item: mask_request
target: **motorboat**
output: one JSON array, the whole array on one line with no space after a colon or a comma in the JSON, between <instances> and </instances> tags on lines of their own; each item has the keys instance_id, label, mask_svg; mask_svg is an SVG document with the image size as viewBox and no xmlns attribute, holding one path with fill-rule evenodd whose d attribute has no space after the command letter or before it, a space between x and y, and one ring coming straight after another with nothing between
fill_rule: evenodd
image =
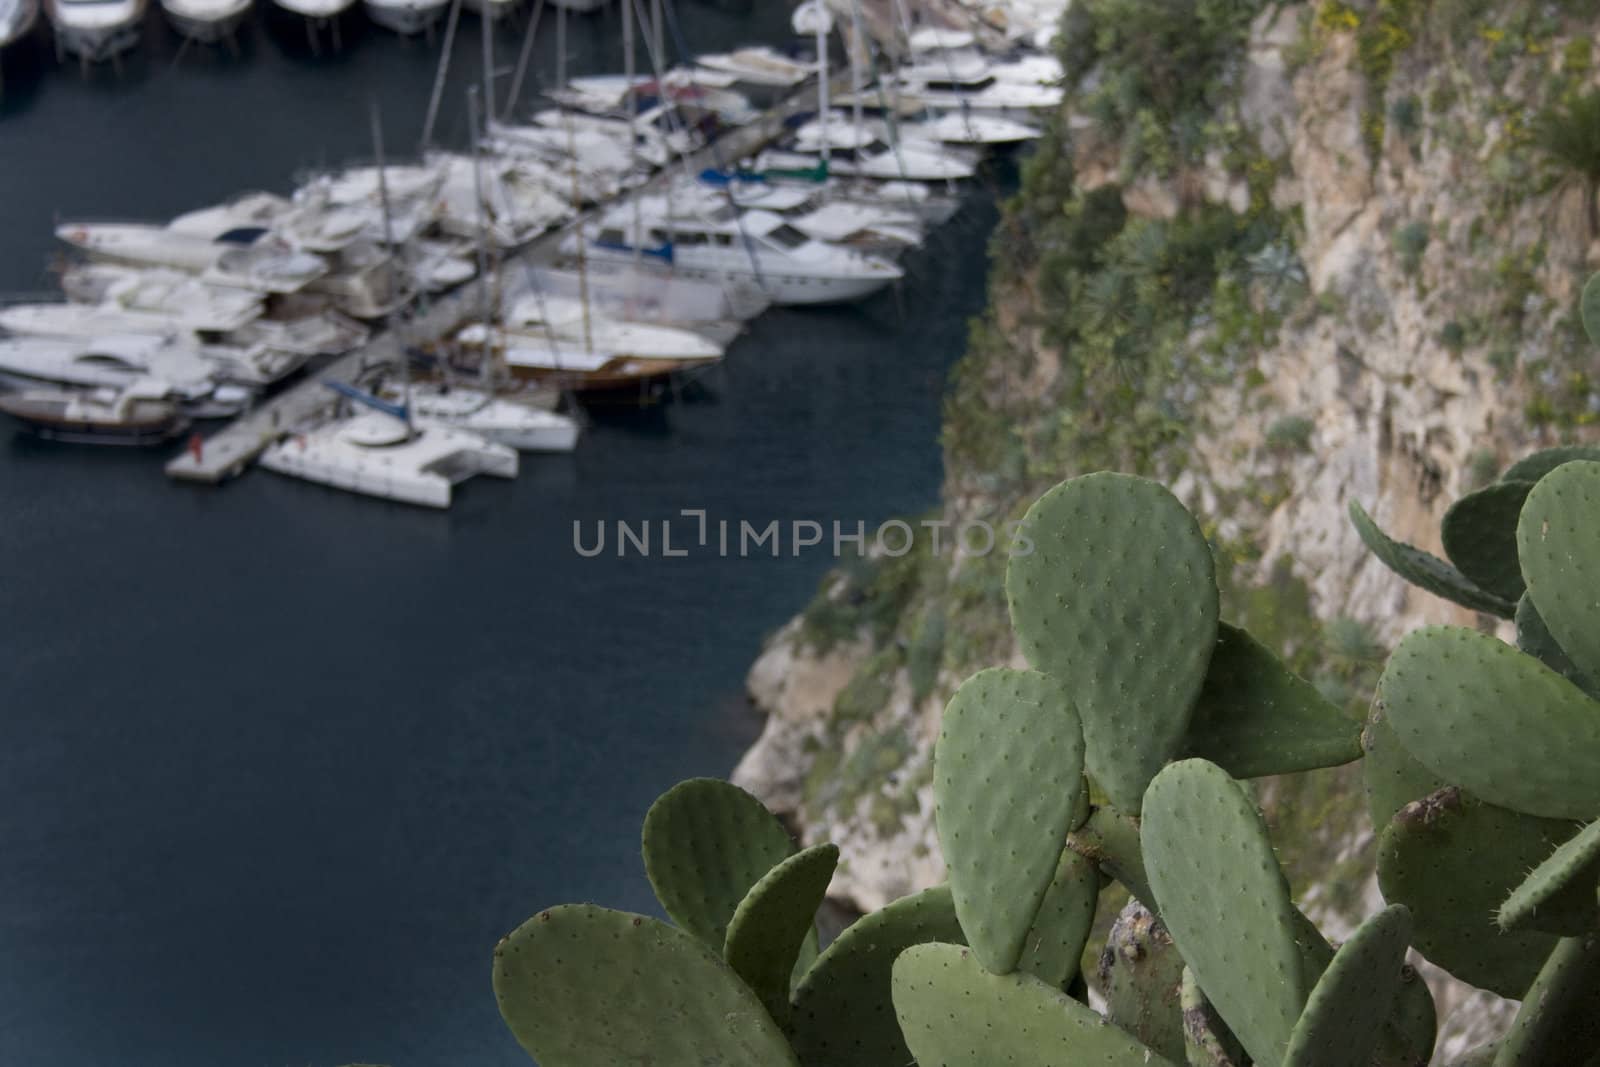
<instances>
[{"instance_id":1,"label":"motorboat","mask_svg":"<svg viewBox=\"0 0 1600 1067\"><path fill-rule=\"evenodd\" d=\"M182 403L186 412L196 417L222 417L238 413L251 400L252 392L237 386L217 384L213 368L193 350L164 339L144 337L101 337L90 340L31 337L0 338L0 380L16 388L65 387L124 389L138 385L143 395L169 398Z\"/></svg>"},{"instance_id":2,"label":"motorboat","mask_svg":"<svg viewBox=\"0 0 1600 1067\"><path fill-rule=\"evenodd\" d=\"M499 248L510 249L526 243L569 220L575 212L571 200L559 194L553 184L560 179L552 170L534 161L498 158L475 161L469 156L441 154L429 157L444 168L445 177L439 191L439 227L444 233L476 240L482 235Z\"/></svg>"},{"instance_id":3,"label":"motorboat","mask_svg":"<svg viewBox=\"0 0 1600 1067\"><path fill-rule=\"evenodd\" d=\"M951 111L917 120L901 122L898 129L909 139L933 141L949 145L983 148L1007 148L1038 139L1043 134L1039 126L1009 118L961 111Z\"/></svg>"},{"instance_id":4,"label":"motorboat","mask_svg":"<svg viewBox=\"0 0 1600 1067\"><path fill-rule=\"evenodd\" d=\"M777 304L800 305L847 302L862 299L900 279L904 273L892 262L811 239L776 214L759 210L742 211L729 207L714 213L680 214L663 197L648 197L637 206L624 204L607 211L593 230L584 233L586 256L598 259L625 260L648 257L665 262L687 277L716 280L733 277L752 281ZM568 234L561 248L568 255L577 251L578 234Z\"/></svg>"},{"instance_id":5,"label":"motorboat","mask_svg":"<svg viewBox=\"0 0 1600 1067\"><path fill-rule=\"evenodd\" d=\"M615 319L582 300L539 292L526 294L512 301L502 316L505 328L534 336L544 334L564 342L578 342L587 348L633 358L706 362L720 360L724 354L723 345L689 329Z\"/></svg>"},{"instance_id":6,"label":"motorboat","mask_svg":"<svg viewBox=\"0 0 1600 1067\"><path fill-rule=\"evenodd\" d=\"M46 0L46 11L53 27L58 57L72 55L87 63L108 60L136 46L140 41L147 0Z\"/></svg>"},{"instance_id":7,"label":"motorboat","mask_svg":"<svg viewBox=\"0 0 1600 1067\"><path fill-rule=\"evenodd\" d=\"M790 224L813 239L869 252L895 256L921 243L924 233L922 221L912 210L831 196L826 188L758 181L723 180L716 172L707 172L697 180L680 180L674 193L675 203L703 203L703 210L714 211L729 203L741 208L767 210L780 215Z\"/></svg>"},{"instance_id":8,"label":"motorboat","mask_svg":"<svg viewBox=\"0 0 1600 1067\"><path fill-rule=\"evenodd\" d=\"M463 430L519 451L565 453L575 449L581 429L576 420L546 408L495 395L485 390L437 383L416 383L405 388L404 399L415 423L421 426L439 426Z\"/></svg>"},{"instance_id":9,"label":"motorboat","mask_svg":"<svg viewBox=\"0 0 1600 1067\"><path fill-rule=\"evenodd\" d=\"M796 169L826 161L828 173L888 180L949 182L969 179L977 173L977 159L967 152L931 141L892 136L881 124L869 122L857 124L838 114L813 119L798 126L785 146L763 152L758 161L759 169Z\"/></svg>"},{"instance_id":10,"label":"motorboat","mask_svg":"<svg viewBox=\"0 0 1600 1067\"><path fill-rule=\"evenodd\" d=\"M0 411L40 438L66 442L144 446L161 444L184 432L191 424L178 405L163 397L143 395L137 386L121 389L64 390L50 389L30 389L0 395Z\"/></svg>"},{"instance_id":11,"label":"motorboat","mask_svg":"<svg viewBox=\"0 0 1600 1067\"><path fill-rule=\"evenodd\" d=\"M67 223L57 228L56 237L97 259L132 265L171 268L199 276L204 281L270 293L293 293L328 273L329 265L322 257L296 250L257 227L228 231L213 239L156 225L119 223Z\"/></svg>"},{"instance_id":12,"label":"motorboat","mask_svg":"<svg viewBox=\"0 0 1600 1067\"><path fill-rule=\"evenodd\" d=\"M687 360L634 357L582 342L558 339L543 329L520 330L474 323L461 329L454 340L463 354L475 354L479 368L486 359L515 379L538 382L570 392L591 393L643 390L680 373L713 365L717 360Z\"/></svg>"},{"instance_id":13,"label":"motorboat","mask_svg":"<svg viewBox=\"0 0 1600 1067\"><path fill-rule=\"evenodd\" d=\"M567 198L585 202L599 202L610 199L646 181L650 166L643 156L628 144L626 123L619 123L615 130L538 125L513 125L491 121L487 146L494 155L538 161L549 169L551 186L564 186Z\"/></svg>"},{"instance_id":14,"label":"motorboat","mask_svg":"<svg viewBox=\"0 0 1600 1067\"><path fill-rule=\"evenodd\" d=\"M403 35L412 36L425 32L438 23L448 10L451 0L363 0L363 5L368 17L377 25Z\"/></svg>"},{"instance_id":15,"label":"motorboat","mask_svg":"<svg viewBox=\"0 0 1600 1067\"><path fill-rule=\"evenodd\" d=\"M746 84L782 88L792 88L816 72L814 65L803 63L767 46L753 46L737 49L729 53L700 55L696 61L703 68L731 75L738 81Z\"/></svg>"},{"instance_id":16,"label":"motorboat","mask_svg":"<svg viewBox=\"0 0 1600 1067\"><path fill-rule=\"evenodd\" d=\"M264 310L262 295L251 290L208 284L186 273L163 269L142 270L89 262L68 268L61 278L63 292L74 302L92 305L106 305L134 314L159 316L174 327L198 331L230 332L260 317ZM0 326L6 323L0 313Z\"/></svg>"},{"instance_id":17,"label":"motorboat","mask_svg":"<svg viewBox=\"0 0 1600 1067\"><path fill-rule=\"evenodd\" d=\"M205 45L232 38L253 7L254 0L159 0L168 21L184 36Z\"/></svg>"},{"instance_id":18,"label":"motorboat","mask_svg":"<svg viewBox=\"0 0 1600 1067\"><path fill-rule=\"evenodd\" d=\"M952 111L1017 119L1027 121L1061 106L1065 89L1041 78L1052 68L1029 60L996 66L977 53L953 53L931 57L903 66L886 77L878 87L841 98L840 104L860 102L872 107L885 96L900 99L902 106L939 112Z\"/></svg>"},{"instance_id":19,"label":"motorboat","mask_svg":"<svg viewBox=\"0 0 1600 1067\"><path fill-rule=\"evenodd\" d=\"M478 474L513 479L518 472L518 453L506 445L491 442L476 434L442 424L419 424L381 410L369 410L294 433L267 448L258 462L268 470L346 491L422 506L446 509L452 503L453 487Z\"/></svg>"},{"instance_id":20,"label":"motorboat","mask_svg":"<svg viewBox=\"0 0 1600 1067\"><path fill-rule=\"evenodd\" d=\"M272 0L276 5L285 11L305 19L313 26L332 22L354 5L355 0Z\"/></svg>"}]
</instances>

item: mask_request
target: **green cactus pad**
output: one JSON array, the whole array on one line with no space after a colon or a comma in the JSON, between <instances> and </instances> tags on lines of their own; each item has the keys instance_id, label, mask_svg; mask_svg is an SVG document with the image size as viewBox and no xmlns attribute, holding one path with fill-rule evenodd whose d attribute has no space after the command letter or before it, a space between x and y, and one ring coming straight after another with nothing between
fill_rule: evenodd
<instances>
[{"instance_id":1,"label":"green cactus pad","mask_svg":"<svg viewBox=\"0 0 1600 1067\"><path fill-rule=\"evenodd\" d=\"M1093 923L1100 886L1099 873L1090 861L1069 849L1063 849L1054 876L1033 919L1018 966L1022 970L1057 988L1065 989L1081 969L1081 960Z\"/></svg>"},{"instance_id":2,"label":"green cactus pad","mask_svg":"<svg viewBox=\"0 0 1600 1067\"><path fill-rule=\"evenodd\" d=\"M657 1064L672 1067L798 1067L792 1051L754 993L700 939L652 918L586 905L566 905L540 913L501 941L494 953L493 984L501 1014L522 1047L544 1067L616 1067L621 1064Z\"/></svg>"},{"instance_id":3,"label":"green cactus pad","mask_svg":"<svg viewBox=\"0 0 1600 1067\"><path fill-rule=\"evenodd\" d=\"M1152 781L1145 798L1142 838L1146 867L1162 919L1208 999L1255 1062L1279 1064L1308 993L1297 937L1296 913L1261 817L1240 785L1214 764L1193 758L1169 765Z\"/></svg>"},{"instance_id":4,"label":"green cactus pad","mask_svg":"<svg viewBox=\"0 0 1600 1067\"><path fill-rule=\"evenodd\" d=\"M1107 1018L1145 1045L1176 1062L1185 1057L1183 1017L1179 1001L1184 962L1164 926L1147 907L1132 900L1122 910L1110 929L1097 966L1098 986L1105 1000Z\"/></svg>"},{"instance_id":5,"label":"green cactus pad","mask_svg":"<svg viewBox=\"0 0 1600 1067\"><path fill-rule=\"evenodd\" d=\"M748 893L729 922L723 955L727 962L763 1002L772 1018L781 1025L787 1021L791 978L807 935L814 936L816 911L822 903L838 861L839 849L831 843L801 851L776 865Z\"/></svg>"},{"instance_id":6,"label":"green cactus pad","mask_svg":"<svg viewBox=\"0 0 1600 1067\"><path fill-rule=\"evenodd\" d=\"M702 778L683 781L658 798L646 815L641 839L645 870L661 905L679 927L697 936L719 953L724 947L728 923L750 890L769 870L795 852L795 845L781 823L752 795L724 780Z\"/></svg>"},{"instance_id":7,"label":"green cactus pad","mask_svg":"<svg viewBox=\"0 0 1600 1067\"><path fill-rule=\"evenodd\" d=\"M1283 1062L1286 1067L1368 1067L1383 1032L1374 1022L1390 1017L1400 990L1403 966L1411 929L1410 912L1402 905L1392 905L1367 919L1336 953L1312 991L1292 1035Z\"/></svg>"},{"instance_id":8,"label":"green cactus pad","mask_svg":"<svg viewBox=\"0 0 1600 1067\"><path fill-rule=\"evenodd\" d=\"M1089 818L1069 836L1069 847L1090 860L1104 873L1117 880L1136 898L1154 911L1156 903L1146 875L1138 822L1108 806L1101 806L1094 809Z\"/></svg>"},{"instance_id":9,"label":"green cactus pad","mask_svg":"<svg viewBox=\"0 0 1600 1067\"><path fill-rule=\"evenodd\" d=\"M1591 343L1600 345L1600 274L1595 274L1589 278L1582 291L1580 302L1580 317L1586 333Z\"/></svg>"},{"instance_id":10,"label":"green cactus pad","mask_svg":"<svg viewBox=\"0 0 1600 1067\"><path fill-rule=\"evenodd\" d=\"M1248 1062L1235 1037L1229 1032L1203 994L1190 969L1184 967L1180 983L1180 1005L1185 1045L1185 1057L1189 1067L1237 1067Z\"/></svg>"},{"instance_id":11,"label":"green cactus pad","mask_svg":"<svg viewBox=\"0 0 1600 1067\"><path fill-rule=\"evenodd\" d=\"M1217 644L1189 726L1185 747L1187 755L1208 759L1240 779L1341 765L1361 757L1361 724L1329 703L1311 684L1301 679L1246 631L1220 623Z\"/></svg>"},{"instance_id":12,"label":"green cactus pad","mask_svg":"<svg viewBox=\"0 0 1600 1067\"><path fill-rule=\"evenodd\" d=\"M1578 669L1548 630L1530 596L1525 593L1519 601L1515 620L1517 645L1524 652L1538 659L1551 669L1566 678L1592 698L1600 694L1600 688Z\"/></svg>"},{"instance_id":13,"label":"green cactus pad","mask_svg":"<svg viewBox=\"0 0 1600 1067\"><path fill-rule=\"evenodd\" d=\"M891 995L891 972L896 957L909 946L931 942L960 943L963 939L948 886L939 886L896 901L848 926L823 952L794 991L789 1027L790 1040L803 1067L878 1067L911 1063L911 1054L896 1022Z\"/></svg>"},{"instance_id":14,"label":"green cactus pad","mask_svg":"<svg viewBox=\"0 0 1600 1067\"><path fill-rule=\"evenodd\" d=\"M1546 828L1563 824L1535 819L1488 804L1449 787L1403 808L1381 833L1378 857L1378 882L1386 901L1408 905L1413 914L1413 944L1425 957L1464 981L1512 999L1520 998L1558 939L1538 931L1501 931L1494 921L1495 911L1525 873L1555 848Z\"/></svg>"},{"instance_id":15,"label":"green cactus pad","mask_svg":"<svg viewBox=\"0 0 1600 1067\"><path fill-rule=\"evenodd\" d=\"M1573 936L1581 935L1600 929L1600 910L1597 906L1596 888L1600 883L1600 820L1589 824L1562 844L1533 870L1501 905L1497 917L1499 925L1505 930L1536 929Z\"/></svg>"},{"instance_id":16,"label":"green cactus pad","mask_svg":"<svg viewBox=\"0 0 1600 1067\"><path fill-rule=\"evenodd\" d=\"M1517 530L1517 551L1530 595L1549 632L1579 671L1591 678L1600 678L1600 532L1600 462L1581 461L1565 464L1539 481L1525 503ZM1600 721L1600 708L1593 717Z\"/></svg>"},{"instance_id":17,"label":"green cactus pad","mask_svg":"<svg viewBox=\"0 0 1600 1067\"><path fill-rule=\"evenodd\" d=\"M1428 627L1409 633L1392 655L1379 682L1377 698L1393 731L1407 750L1432 771L1486 801L1518 811L1554 818L1587 819L1600 814L1600 704L1538 661L1488 635L1460 627Z\"/></svg>"},{"instance_id":18,"label":"green cactus pad","mask_svg":"<svg viewBox=\"0 0 1600 1067\"><path fill-rule=\"evenodd\" d=\"M1086 1006L1026 973L995 975L985 970L970 950L956 945L924 944L905 950L893 965L893 998L896 1015L916 1063L923 1067L1056 1067L1071 1063L1092 1063L1099 1067L1159 1067L1169 1063Z\"/></svg>"},{"instance_id":19,"label":"green cactus pad","mask_svg":"<svg viewBox=\"0 0 1600 1067\"><path fill-rule=\"evenodd\" d=\"M1515 602L1480 588L1453 566L1427 552L1405 543L1390 539L1357 502L1351 501L1349 509L1350 518L1362 540L1378 559L1399 576L1420 588L1473 610L1508 618L1514 614Z\"/></svg>"},{"instance_id":20,"label":"green cactus pad","mask_svg":"<svg viewBox=\"0 0 1600 1067\"><path fill-rule=\"evenodd\" d=\"M1381 831L1400 810L1410 803L1445 787L1449 784L1418 761L1406 750L1385 717L1382 705L1375 703L1362 734L1363 754L1362 769L1369 816L1375 831Z\"/></svg>"},{"instance_id":21,"label":"green cactus pad","mask_svg":"<svg viewBox=\"0 0 1600 1067\"><path fill-rule=\"evenodd\" d=\"M991 972L1006 973L1017 966L1035 915L1051 883L1066 840L1083 765L1084 744L1077 714L1062 682L1041 673L997 668L979 672L960 686L946 708L934 754L934 790L936 829L948 867L951 892L969 944Z\"/></svg>"},{"instance_id":22,"label":"green cactus pad","mask_svg":"<svg viewBox=\"0 0 1600 1067\"><path fill-rule=\"evenodd\" d=\"M1501 476L1502 480L1536 482L1566 463L1576 461L1600 461L1600 446L1561 446L1533 453L1515 463Z\"/></svg>"},{"instance_id":23,"label":"green cactus pad","mask_svg":"<svg viewBox=\"0 0 1600 1067\"><path fill-rule=\"evenodd\" d=\"M1600 1046L1600 932L1590 931L1584 936L1564 938L1552 952L1524 998L1511 1027L1501 1041L1493 1063L1495 1067L1557 1067L1592 1062Z\"/></svg>"},{"instance_id":24,"label":"green cactus pad","mask_svg":"<svg viewBox=\"0 0 1600 1067\"><path fill-rule=\"evenodd\" d=\"M1104 472L1067 481L1046 493L1027 512L1022 526L1035 545L1032 555L1011 557L1005 581L1013 626L1027 659L1035 668L1067 681L1082 719L1090 774L1116 807L1136 816L1147 782L1180 749L1215 641L1219 606L1212 553L1196 522L1171 493L1154 481Z\"/></svg>"},{"instance_id":25,"label":"green cactus pad","mask_svg":"<svg viewBox=\"0 0 1600 1067\"><path fill-rule=\"evenodd\" d=\"M1532 481L1503 480L1460 498L1447 510L1441 525L1442 544L1449 559L1468 580L1484 590L1513 602L1522 596L1525 585L1518 562L1516 536L1520 511L1533 485Z\"/></svg>"}]
</instances>

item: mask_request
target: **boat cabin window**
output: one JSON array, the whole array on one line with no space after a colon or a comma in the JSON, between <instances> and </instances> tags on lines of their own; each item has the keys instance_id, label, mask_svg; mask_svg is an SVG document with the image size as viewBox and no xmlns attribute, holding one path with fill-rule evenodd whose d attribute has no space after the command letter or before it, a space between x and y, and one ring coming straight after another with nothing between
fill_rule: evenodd
<instances>
[{"instance_id":1,"label":"boat cabin window","mask_svg":"<svg viewBox=\"0 0 1600 1067\"><path fill-rule=\"evenodd\" d=\"M687 232L681 231L674 235L674 244L679 247L694 247L705 246L711 243L710 236L702 232Z\"/></svg>"},{"instance_id":2,"label":"boat cabin window","mask_svg":"<svg viewBox=\"0 0 1600 1067\"><path fill-rule=\"evenodd\" d=\"M719 247L725 248L733 246L734 240L732 235L724 233L719 233L714 235L714 243Z\"/></svg>"},{"instance_id":3,"label":"boat cabin window","mask_svg":"<svg viewBox=\"0 0 1600 1067\"><path fill-rule=\"evenodd\" d=\"M930 79L924 83L928 90L958 92L969 92L985 89L995 84L996 79L992 75L969 80Z\"/></svg>"},{"instance_id":4,"label":"boat cabin window","mask_svg":"<svg viewBox=\"0 0 1600 1067\"><path fill-rule=\"evenodd\" d=\"M121 371L133 371L138 369L136 365L121 357L107 353L100 353L91 351L79 357L75 362L108 368Z\"/></svg>"},{"instance_id":5,"label":"boat cabin window","mask_svg":"<svg viewBox=\"0 0 1600 1067\"><path fill-rule=\"evenodd\" d=\"M627 244L624 232L618 228L608 228L601 230L596 240L599 244L621 246Z\"/></svg>"},{"instance_id":6,"label":"boat cabin window","mask_svg":"<svg viewBox=\"0 0 1600 1067\"><path fill-rule=\"evenodd\" d=\"M778 227L766 234L767 239L780 247L790 250L800 247L808 242L808 238L798 230L786 224Z\"/></svg>"}]
</instances>

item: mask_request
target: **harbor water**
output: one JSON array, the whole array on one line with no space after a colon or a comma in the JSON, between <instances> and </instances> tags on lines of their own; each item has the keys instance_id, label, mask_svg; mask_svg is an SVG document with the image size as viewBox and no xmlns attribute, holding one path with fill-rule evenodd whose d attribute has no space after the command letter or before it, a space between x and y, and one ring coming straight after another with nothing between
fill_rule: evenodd
<instances>
[{"instance_id":1,"label":"harbor water","mask_svg":"<svg viewBox=\"0 0 1600 1067\"><path fill-rule=\"evenodd\" d=\"M0 429L0 619L0 1063L77 1067L325 1067L350 1061L474 1067L528 1062L498 1019L488 975L495 940L545 904L581 900L655 912L638 856L638 824L651 799L681 777L726 774L761 725L743 701L742 680L764 637L802 607L831 561L831 544L745 556L695 547L684 555L575 551L573 525L674 520L674 539L694 529L683 509L703 509L711 521L876 523L933 506L941 473L937 441L941 392L981 302L994 189L976 188L959 216L910 257L901 286L855 308L771 311L755 322L716 370L652 409L598 412L576 454L526 458L518 480L469 482L446 514L407 509L255 471L219 489L172 485L158 454L43 444ZM416 142L433 75L435 49L363 25L354 11L339 52L311 55L297 23L257 14L238 56L179 45L154 12L120 76L9 55L0 118L0 293L46 290L58 217L162 218L254 187L286 192L296 170L370 155L369 106L378 100L391 155ZM701 51L788 36L783 4L740 9L683 4L681 36ZM615 10L569 25L570 72L621 67ZM441 131L447 143L465 137L464 86L480 77L478 22L463 16ZM554 82L553 16L548 11L532 70ZM502 64L512 66L519 30L507 25L495 37Z\"/></svg>"}]
</instances>

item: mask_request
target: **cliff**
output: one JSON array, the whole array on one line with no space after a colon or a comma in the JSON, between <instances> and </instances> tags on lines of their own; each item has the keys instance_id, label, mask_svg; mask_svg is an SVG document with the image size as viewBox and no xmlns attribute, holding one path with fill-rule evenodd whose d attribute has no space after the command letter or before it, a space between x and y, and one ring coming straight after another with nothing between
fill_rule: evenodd
<instances>
[{"instance_id":1,"label":"cliff","mask_svg":"<svg viewBox=\"0 0 1600 1067\"><path fill-rule=\"evenodd\" d=\"M980 667L1022 662L1011 642L1002 587L1005 556L950 535L969 523L1014 520L1042 489L1076 473L1111 467L1161 477L1203 518L1226 579L1225 610L1359 716L1389 645L1422 622L1482 622L1400 582L1367 554L1346 518L1349 501L1361 501L1390 532L1436 551L1438 522L1446 505L1531 447L1590 436L1600 404L1576 315L1577 289L1595 261L1592 184L1547 147L1563 108L1590 86L1595 17L1576 3L1527 5L1501 0L1380 0L1287 5L1206 0L1077 0L1057 40L1072 83L1067 107L1053 119L996 234L990 303L952 380L945 413L944 544L841 566L804 613L771 639L748 682L767 725L734 778L794 821L808 843L832 839L844 850L833 897L867 910L943 879L931 816L930 757L939 711L955 684ZM1356 771L1348 768L1260 786L1297 893L1334 937L1371 906L1372 837Z\"/></svg>"}]
</instances>

